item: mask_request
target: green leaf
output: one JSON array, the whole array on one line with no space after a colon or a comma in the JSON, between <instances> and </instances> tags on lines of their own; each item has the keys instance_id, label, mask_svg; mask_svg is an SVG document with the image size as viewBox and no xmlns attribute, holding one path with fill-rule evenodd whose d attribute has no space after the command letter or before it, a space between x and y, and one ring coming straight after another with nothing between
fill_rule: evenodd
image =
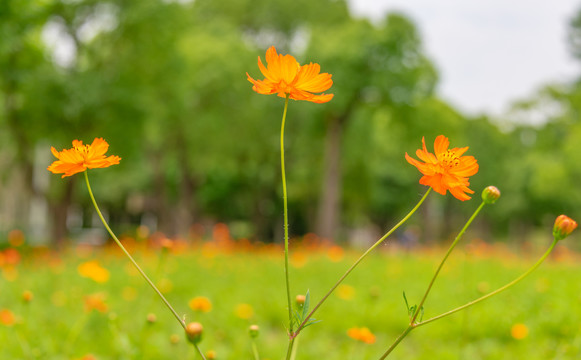
<instances>
[{"instance_id":1,"label":"green leaf","mask_svg":"<svg viewBox=\"0 0 581 360\"><path fill-rule=\"evenodd\" d=\"M308 289L305 296L305 301L302 308L302 315L301 319L304 320L308 314L310 303L310 294Z\"/></svg>"},{"instance_id":2,"label":"green leaf","mask_svg":"<svg viewBox=\"0 0 581 360\"><path fill-rule=\"evenodd\" d=\"M408 309L408 314L410 313L410 309L407 299L405 292L404 290L403 293L403 297L406 305L407 311Z\"/></svg>"}]
</instances>

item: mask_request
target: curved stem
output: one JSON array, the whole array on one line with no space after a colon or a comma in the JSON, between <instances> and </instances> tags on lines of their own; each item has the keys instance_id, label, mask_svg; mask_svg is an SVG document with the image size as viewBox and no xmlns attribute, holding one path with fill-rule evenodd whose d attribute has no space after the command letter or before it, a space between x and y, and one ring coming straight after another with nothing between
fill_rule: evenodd
<instances>
[{"instance_id":1,"label":"curved stem","mask_svg":"<svg viewBox=\"0 0 581 360\"><path fill-rule=\"evenodd\" d=\"M287 301L289 321L289 332L293 333L293 322L291 300L289 276L289 255L288 257L289 250L288 227L288 216L287 193L285 169L284 146L284 129L288 105L289 99L288 93L286 96L281 126L280 141L281 163L281 168L283 192L284 220L284 243L285 265L285 274L287 297Z\"/></svg>"},{"instance_id":2,"label":"curved stem","mask_svg":"<svg viewBox=\"0 0 581 360\"><path fill-rule=\"evenodd\" d=\"M289 99L289 94L287 94L285 98L285 102L281 125L280 140L281 168L281 174L283 190L284 223L284 252L285 260L284 264L287 299L287 303L289 323L289 334L293 334L294 323L293 319L290 287L289 274L289 251L288 212L287 197L286 177L285 168L284 145L284 130ZM289 343L287 349L286 360L290 359L294 341L293 337L289 337Z\"/></svg>"},{"instance_id":3,"label":"curved stem","mask_svg":"<svg viewBox=\"0 0 581 360\"><path fill-rule=\"evenodd\" d=\"M304 327L312 316L322 304L338 286L355 268L366 256L378 246L397 229L410 218L421 205L427 197L430 192L432 188L430 187L416 205L404 218L385 234L356 260L355 262L332 287L315 306L298 327L296 331L291 335L295 338Z\"/></svg>"},{"instance_id":4,"label":"curved stem","mask_svg":"<svg viewBox=\"0 0 581 360\"><path fill-rule=\"evenodd\" d=\"M424 321L417 323L410 323L406 329L394 342L390 347L378 360L384 360L406 336L414 329L455 313L459 311L467 308L493 296L498 294L521 281L536 269L549 255L557 244L558 240L554 240L549 248L534 265L521 275L514 280L498 289L490 293L472 301L464 305Z\"/></svg>"},{"instance_id":5,"label":"curved stem","mask_svg":"<svg viewBox=\"0 0 581 360\"><path fill-rule=\"evenodd\" d=\"M435 281L445 262L457 244L464 234L467 229L484 206L485 202L483 201L480 205L475 211L458 234L453 242L450 246L447 252L439 265L430 282L422 299L416 309L410 321L410 325L414 325L417 318L420 312Z\"/></svg>"},{"instance_id":6,"label":"curved stem","mask_svg":"<svg viewBox=\"0 0 581 360\"><path fill-rule=\"evenodd\" d=\"M113 239L123 252L128 258L145 280L157 294L163 302L172 313L181 326L186 329L185 321L180 318L180 317L168 301L163 295L160 291L144 272L134 259L129 253L111 229L104 218L98 206L92 191L89 181L88 175L88 171L86 169L84 173L85 177L86 183L90 197L100 219L108 232ZM206 359L198 346L194 344L195 348L204 360Z\"/></svg>"},{"instance_id":7,"label":"curved stem","mask_svg":"<svg viewBox=\"0 0 581 360\"><path fill-rule=\"evenodd\" d=\"M469 307L493 296L498 294L519 282L535 270L548 256L552 251L556 245L558 241L554 240L550 247L536 263L528 270L520 276L511 282L500 288L490 293L472 301L464 305L432 318L416 324L416 326L421 326L431 322L447 316L464 309Z\"/></svg>"}]
</instances>

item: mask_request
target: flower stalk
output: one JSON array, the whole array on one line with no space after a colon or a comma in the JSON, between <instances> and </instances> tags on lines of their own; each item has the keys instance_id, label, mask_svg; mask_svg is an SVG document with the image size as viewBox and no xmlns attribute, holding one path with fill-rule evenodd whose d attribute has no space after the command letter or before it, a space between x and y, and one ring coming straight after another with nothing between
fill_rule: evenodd
<instances>
[{"instance_id":1,"label":"flower stalk","mask_svg":"<svg viewBox=\"0 0 581 360\"><path fill-rule=\"evenodd\" d=\"M84 175L88 191L93 204L100 219L108 232L115 242L142 276L171 312L182 327L186 330L186 324L184 320L180 318L180 317L175 310L161 292L145 273L126 249L111 229L101 213L92 191L89 180L87 171L85 169ZM205 360L204 356L197 344L193 344L200 356Z\"/></svg>"},{"instance_id":2,"label":"flower stalk","mask_svg":"<svg viewBox=\"0 0 581 360\"><path fill-rule=\"evenodd\" d=\"M295 332L291 334L291 338L295 338L305 326L313 315L330 295L341 283L357 266L362 260L402 225L410 218L426 199L432 188L429 188L420 200L408 214L386 233L375 243L362 254L354 263L339 279L323 297L315 306L298 327Z\"/></svg>"}]
</instances>

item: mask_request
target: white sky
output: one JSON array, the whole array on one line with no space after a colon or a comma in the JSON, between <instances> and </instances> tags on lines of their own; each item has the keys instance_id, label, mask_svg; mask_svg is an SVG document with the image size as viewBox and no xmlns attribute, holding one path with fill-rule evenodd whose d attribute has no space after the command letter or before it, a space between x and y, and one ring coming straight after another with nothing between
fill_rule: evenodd
<instances>
[{"instance_id":1,"label":"white sky","mask_svg":"<svg viewBox=\"0 0 581 360\"><path fill-rule=\"evenodd\" d=\"M567 0L349 0L351 9L356 16L366 16L379 21L387 11L400 11L412 19L418 27L427 53L438 69L440 76L439 95L464 112L475 114L482 112L497 115L507 110L511 101L528 97L545 83L570 81L581 75L581 63L575 62L569 54L567 42L567 30L569 21L581 7L581 1Z\"/></svg>"}]
</instances>

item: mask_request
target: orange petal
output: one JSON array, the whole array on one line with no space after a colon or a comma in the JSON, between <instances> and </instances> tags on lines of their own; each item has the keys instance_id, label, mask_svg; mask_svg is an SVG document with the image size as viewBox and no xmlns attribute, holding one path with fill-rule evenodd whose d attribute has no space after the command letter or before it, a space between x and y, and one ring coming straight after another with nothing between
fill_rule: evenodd
<instances>
[{"instance_id":1,"label":"orange petal","mask_svg":"<svg viewBox=\"0 0 581 360\"><path fill-rule=\"evenodd\" d=\"M444 153L448 150L449 144L449 139L442 135L440 135L435 139L434 146L434 152L438 158L440 154Z\"/></svg>"},{"instance_id":2,"label":"orange petal","mask_svg":"<svg viewBox=\"0 0 581 360\"><path fill-rule=\"evenodd\" d=\"M326 73L320 74L320 65L316 63L310 63L310 64L302 66L299 71L295 82L295 86L300 89L305 91L312 92L316 93L326 91L332 86L333 82L331 79L332 75Z\"/></svg>"}]
</instances>

